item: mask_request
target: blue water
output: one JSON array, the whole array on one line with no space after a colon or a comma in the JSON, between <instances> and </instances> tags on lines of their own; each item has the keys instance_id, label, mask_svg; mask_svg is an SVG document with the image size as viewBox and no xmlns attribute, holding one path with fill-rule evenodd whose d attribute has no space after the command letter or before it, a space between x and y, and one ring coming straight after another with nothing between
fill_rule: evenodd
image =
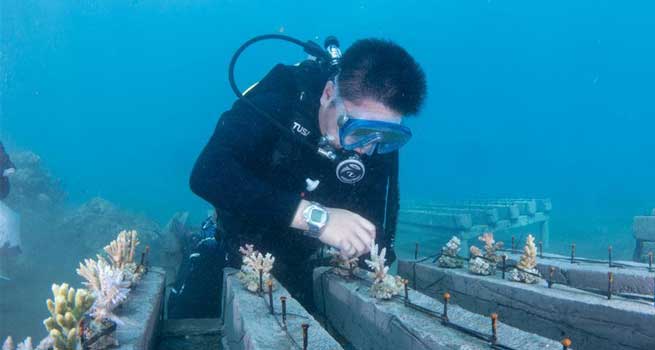
<instances>
[{"instance_id":1,"label":"blue water","mask_svg":"<svg viewBox=\"0 0 655 350\"><path fill-rule=\"evenodd\" d=\"M354 40L371 36L392 39L406 48L423 66L428 78L429 97L422 115L410 121L415 137L401 153L401 191L403 199L463 198L513 196L544 196L554 200L552 236L618 244L627 252L634 245L630 232L631 217L655 207L655 57L655 3L651 1L521 1L517 0L367 1L211 1L153 0L71 1L1 0L2 38L0 139L11 149L29 149L40 155L49 169L61 179L75 204L97 195L164 222L174 211L189 210L199 220L208 206L189 191L188 178L192 165L210 135L219 116L235 100L227 84L227 65L232 53L242 42L257 34L279 32L321 42L328 35L337 35L345 49ZM264 44L246 54L237 69L238 82L245 88L278 62L291 63L305 58L297 48L283 44ZM588 252L603 252L605 248L588 246Z\"/></svg>"}]
</instances>

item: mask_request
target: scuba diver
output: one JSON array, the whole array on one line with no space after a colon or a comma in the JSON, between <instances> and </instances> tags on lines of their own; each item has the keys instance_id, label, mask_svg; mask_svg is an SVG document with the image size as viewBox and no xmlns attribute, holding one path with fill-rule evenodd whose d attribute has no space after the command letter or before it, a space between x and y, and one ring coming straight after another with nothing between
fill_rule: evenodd
<instances>
[{"instance_id":1,"label":"scuba diver","mask_svg":"<svg viewBox=\"0 0 655 350\"><path fill-rule=\"evenodd\" d=\"M230 82L239 99L220 118L213 134L196 161L190 179L191 190L214 207L217 215L216 241L220 243L221 261L226 266L239 268L241 264L240 245L253 244L256 250L273 254L276 259L272 273L307 310L313 310L312 272L317 263L318 250L325 245L336 248L347 256L361 256L368 253L373 242L386 249L389 263L395 260L394 243L399 201L398 174L398 150L410 140L412 131L402 123L404 118L418 113L426 96L426 80L423 70L406 50L391 41L367 39L357 41L341 55L337 39L330 36L322 53L307 45L304 50L315 57L294 65L278 64L261 80L242 94L234 87L233 68L237 56L252 40L237 51L230 66ZM220 299L220 295L198 295L193 298ZM222 279L213 272L205 278Z\"/></svg>"},{"instance_id":2,"label":"scuba diver","mask_svg":"<svg viewBox=\"0 0 655 350\"><path fill-rule=\"evenodd\" d=\"M6 152L2 142L0 142L0 200L5 199L9 194L10 186L8 177L15 172L15 166L11 161L8 154Z\"/></svg>"}]
</instances>

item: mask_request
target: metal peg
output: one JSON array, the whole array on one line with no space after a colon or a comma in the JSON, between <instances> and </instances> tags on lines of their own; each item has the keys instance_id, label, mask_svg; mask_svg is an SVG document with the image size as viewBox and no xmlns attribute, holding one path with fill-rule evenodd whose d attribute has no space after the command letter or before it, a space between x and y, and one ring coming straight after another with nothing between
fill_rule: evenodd
<instances>
[{"instance_id":1,"label":"metal peg","mask_svg":"<svg viewBox=\"0 0 655 350\"><path fill-rule=\"evenodd\" d=\"M549 268L549 277L547 282L548 284L548 288L552 288L552 286L554 283L554 279L555 267L551 266Z\"/></svg>"},{"instance_id":2,"label":"metal peg","mask_svg":"<svg viewBox=\"0 0 655 350\"><path fill-rule=\"evenodd\" d=\"M541 241L539 241L538 245L539 253L539 257L542 258L543 258L543 242Z\"/></svg>"},{"instance_id":3,"label":"metal peg","mask_svg":"<svg viewBox=\"0 0 655 350\"><path fill-rule=\"evenodd\" d=\"M608 265L611 269L612 265L612 247L610 244L608 247Z\"/></svg>"},{"instance_id":4,"label":"metal peg","mask_svg":"<svg viewBox=\"0 0 655 350\"><path fill-rule=\"evenodd\" d=\"M285 326L286 328L286 299L288 299L284 296L281 296L280 298L282 314L282 319L283 323Z\"/></svg>"},{"instance_id":5,"label":"metal peg","mask_svg":"<svg viewBox=\"0 0 655 350\"><path fill-rule=\"evenodd\" d=\"M496 344L498 340L497 333L497 325L498 315L497 313L493 313L491 314L492 326L492 336L491 340L492 344Z\"/></svg>"},{"instance_id":6,"label":"metal peg","mask_svg":"<svg viewBox=\"0 0 655 350\"><path fill-rule=\"evenodd\" d=\"M574 263L575 261L575 253L576 247L575 243L572 243L571 246L571 263Z\"/></svg>"},{"instance_id":7,"label":"metal peg","mask_svg":"<svg viewBox=\"0 0 655 350\"><path fill-rule=\"evenodd\" d=\"M507 257L504 253L501 257L502 257L502 278L504 281L505 277L506 267L506 261Z\"/></svg>"},{"instance_id":8,"label":"metal peg","mask_svg":"<svg viewBox=\"0 0 655 350\"><path fill-rule=\"evenodd\" d=\"M613 272L608 272L608 285L607 298L608 300L611 299L612 295L613 280L614 280Z\"/></svg>"},{"instance_id":9,"label":"metal peg","mask_svg":"<svg viewBox=\"0 0 655 350\"><path fill-rule=\"evenodd\" d=\"M564 350L568 350L570 347L572 343L572 341L568 338L564 338L561 342L561 343L563 347L562 349Z\"/></svg>"},{"instance_id":10,"label":"metal peg","mask_svg":"<svg viewBox=\"0 0 655 350\"><path fill-rule=\"evenodd\" d=\"M651 272L653 271L653 267L652 269L653 263L653 253L651 250L648 254L649 258L649 264L648 271Z\"/></svg>"},{"instance_id":11,"label":"metal peg","mask_svg":"<svg viewBox=\"0 0 655 350\"><path fill-rule=\"evenodd\" d=\"M515 253L515 236L512 236L511 239L511 252L514 253Z\"/></svg>"},{"instance_id":12,"label":"metal peg","mask_svg":"<svg viewBox=\"0 0 655 350\"><path fill-rule=\"evenodd\" d=\"M417 260L418 260L419 248L419 243L417 242L416 241L415 246L414 259Z\"/></svg>"},{"instance_id":13,"label":"metal peg","mask_svg":"<svg viewBox=\"0 0 655 350\"><path fill-rule=\"evenodd\" d=\"M448 306L451 295L447 292L443 294L443 303L444 301L443 313L442 317L444 322L446 322L449 320L448 317Z\"/></svg>"},{"instance_id":14,"label":"metal peg","mask_svg":"<svg viewBox=\"0 0 655 350\"><path fill-rule=\"evenodd\" d=\"M268 290L268 297L270 306L270 310L271 314L274 314L273 295L273 281L269 279L266 284L267 284Z\"/></svg>"},{"instance_id":15,"label":"metal peg","mask_svg":"<svg viewBox=\"0 0 655 350\"><path fill-rule=\"evenodd\" d=\"M300 326L302 327L303 337L303 350L307 350L308 346L308 334L309 324L304 323Z\"/></svg>"},{"instance_id":16,"label":"metal peg","mask_svg":"<svg viewBox=\"0 0 655 350\"><path fill-rule=\"evenodd\" d=\"M409 281L406 279L402 279L402 281L404 288L404 299L405 305L408 305L409 303L408 286Z\"/></svg>"}]
</instances>

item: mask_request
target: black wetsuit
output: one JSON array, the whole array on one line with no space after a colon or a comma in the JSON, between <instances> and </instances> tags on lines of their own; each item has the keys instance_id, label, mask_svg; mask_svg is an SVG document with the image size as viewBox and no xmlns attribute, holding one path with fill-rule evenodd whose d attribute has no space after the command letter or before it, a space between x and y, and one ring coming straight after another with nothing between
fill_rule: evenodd
<instances>
[{"instance_id":1,"label":"black wetsuit","mask_svg":"<svg viewBox=\"0 0 655 350\"><path fill-rule=\"evenodd\" d=\"M246 96L258 106L272 115L290 132L282 132L240 100L221 116L213 135L199 157L192 172L190 183L193 192L213 205L217 212L219 225L217 239L225 239L229 265L239 267L241 262L238 247L247 243L254 244L257 250L272 253L276 258L273 273L290 291L293 295L307 306L311 298L311 273L313 264L308 261L321 245L318 240L305 236L299 231L289 227L298 205L302 198L327 206L350 210L370 220L377 228L377 243L387 248L390 263L395 259L393 248L398 206L398 152L364 158L366 177L357 184L343 184L335 177L335 164L316 153L316 149L301 146L294 138L303 138L316 146L321 135L318 123L319 100L328 78L313 61L306 61L298 66L277 65ZM306 192L306 178L321 181L313 192Z\"/></svg>"}]
</instances>

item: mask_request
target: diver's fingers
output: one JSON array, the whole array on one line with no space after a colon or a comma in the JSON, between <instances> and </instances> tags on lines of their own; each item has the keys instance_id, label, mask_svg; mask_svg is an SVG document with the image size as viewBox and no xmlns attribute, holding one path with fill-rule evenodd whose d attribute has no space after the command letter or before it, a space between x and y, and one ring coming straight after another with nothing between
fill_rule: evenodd
<instances>
[{"instance_id":1,"label":"diver's fingers","mask_svg":"<svg viewBox=\"0 0 655 350\"><path fill-rule=\"evenodd\" d=\"M374 240L366 230L360 228L356 230L356 234L357 234L360 241L364 244L365 248L365 250L361 253L363 254L367 253L371 248L374 242Z\"/></svg>"},{"instance_id":2,"label":"diver's fingers","mask_svg":"<svg viewBox=\"0 0 655 350\"><path fill-rule=\"evenodd\" d=\"M373 241L376 237L376 229L375 225L365 218L358 215L358 219L357 222L360 227L364 229L364 230L370 237Z\"/></svg>"}]
</instances>

